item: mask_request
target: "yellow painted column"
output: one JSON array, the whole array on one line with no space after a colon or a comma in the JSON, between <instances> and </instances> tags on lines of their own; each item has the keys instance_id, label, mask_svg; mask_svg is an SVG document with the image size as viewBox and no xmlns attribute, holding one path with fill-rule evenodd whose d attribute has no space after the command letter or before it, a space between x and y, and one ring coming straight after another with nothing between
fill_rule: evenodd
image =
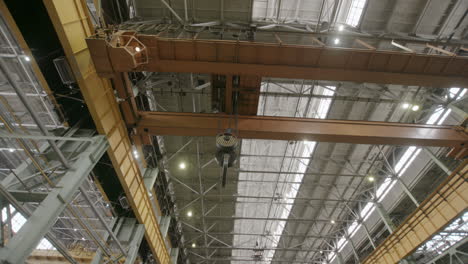
<instances>
[{"instance_id":1,"label":"yellow painted column","mask_svg":"<svg viewBox=\"0 0 468 264\"><path fill-rule=\"evenodd\" d=\"M94 30L84 0L43 0L58 35L66 55L99 133L107 136L110 145L108 153L128 199L137 218L145 227L145 236L158 263L170 263L170 258L155 215L153 211L147 189L143 183L142 175L137 163L132 154L132 146L109 80L101 78L96 73L85 39L93 34Z\"/></svg>"}]
</instances>

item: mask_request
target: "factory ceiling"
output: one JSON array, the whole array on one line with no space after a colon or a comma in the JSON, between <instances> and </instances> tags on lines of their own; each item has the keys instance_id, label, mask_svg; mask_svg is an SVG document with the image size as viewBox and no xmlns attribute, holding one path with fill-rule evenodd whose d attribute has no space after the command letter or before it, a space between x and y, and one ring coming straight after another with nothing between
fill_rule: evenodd
<instances>
[{"instance_id":1,"label":"factory ceiling","mask_svg":"<svg viewBox=\"0 0 468 264\"><path fill-rule=\"evenodd\" d=\"M90 56L87 60L70 60L70 52L59 34L61 46L55 64L34 61L31 52L25 49L2 17L0 45L3 68L0 89L0 171L2 186L13 188L16 199L25 198L24 191L47 192L49 188L42 178L30 177L24 182L15 180L15 168L30 166L32 173L43 170L58 181L66 172L66 166L59 162L61 151L74 161L86 144L75 141L59 144L60 152L50 151L46 140L20 141L3 135L17 131L34 136L44 136L41 124L49 135L91 138L98 132L109 137L110 150L83 183L66 212L60 214L47 237L40 242L39 249L81 249L85 251L108 250L110 255L120 253L121 245L115 242L100 246L95 235L85 231L94 228L98 236L106 236L106 226L119 216L136 217L141 222L154 224L158 239L147 233L145 246L159 259L156 243L163 250L180 247L178 263L318 263L373 263L368 258L399 224L406 223L416 209L463 161L458 159L467 136L452 129L464 124L467 110L468 0L435 1L431 0L196 0L132 0L127 7L125 1L105 2L102 11L87 0L92 23L99 30L86 32ZM452 245L466 242L468 214L464 213L449 221L450 225L406 257L408 263L426 263ZM230 163L222 185L224 156L219 157L219 134L232 133L238 144L227 157L235 157L235 163ZM109 110L123 124L110 129L106 128L107 117L96 121L107 100L119 107ZM128 159L137 187L125 182L118 153ZM146 167L159 169L155 185L142 187ZM91 64L91 56L97 73L91 82L75 73ZM160 237L164 215L170 219L168 240ZM76 78L63 78L66 57ZM98 102L99 84L107 88L103 100ZM16 213L17 229L27 220ZM93 117L95 127L88 118L79 119L81 111ZM326 122L343 125L323 131ZM293 126L298 119L309 123L309 127ZM24 92L29 109L17 93L18 88ZM116 143L111 133L120 133L124 139ZM112 78L112 83L95 81L98 77ZM38 207L38 200L25 207L32 211ZM39 168L27 163L27 159L38 160ZM44 79L36 67L47 68ZM150 209L154 218L142 218ZM17 209L12 207L1 214L14 213ZM153 200L158 200L160 207L155 211ZM126 146L123 152L114 151L121 145ZM428 136L424 129L438 132Z\"/></svg>"}]
</instances>

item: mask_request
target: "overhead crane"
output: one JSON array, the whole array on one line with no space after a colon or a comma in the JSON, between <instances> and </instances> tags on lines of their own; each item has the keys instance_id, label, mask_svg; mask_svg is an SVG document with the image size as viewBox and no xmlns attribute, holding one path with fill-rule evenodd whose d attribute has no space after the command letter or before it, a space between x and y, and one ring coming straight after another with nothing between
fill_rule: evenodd
<instances>
[{"instance_id":1,"label":"overhead crane","mask_svg":"<svg viewBox=\"0 0 468 264\"><path fill-rule=\"evenodd\" d=\"M380 51L373 49L357 49L333 48L323 45L313 46L217 40L176 39L125 31L112 33L111 39L92 35L94 31L84 1L78 0L44 0L46 6L93 118L100 134L105 135L109 143L108 152L133 209L139 221L145 225L145 235L151 249L159 263L170 263L170 254L164 243L156 218L149 201L149 188L144 184L143 175L131 154L131 143L127 133L127 127L137 133L135 139L147 144L151 135L213 136L228 127L232 112L232 91L236 89L249 101L239 113L238 122L239 137L247 138L291 140L307 140L361 144L386 144L453 147L457 157L465 156L468 137L464 128L457 127L360 121L326 120L255 116L260 84L262 77L274 77L412 85L450 87L455 86L466 87L468 83L468 59L449 52L439 55L418 54L410 52ZM196 114L145 112L138 110L132 95L132 87L126 73L140 71L203 73L226 76L226 108L223 114ZM395 263L408 255L467 208L468 200L467 163L463 162L416 210L413 214L372 253L362 263ZM240 78L239 87L232 88L233 76ZM118 105L112 89L117 90L118 97L126 99Z\"/></svg>"},{"instance_id":2,"label":"overhead crane","mask_svg":"<svg viewBox=\"0 0 468 264\"><path fill-rule=\"evenodd\" d=\"M272 77L328 80L445 87L468 86L468 58L464 57L408 53L404 52L333 48L234 41L202 40L191 39L185 40L166 38L153 35L141 35L134 32L115 32L109 40L94 36L87 40L96 69L100 76L113 78L119 94L123 98L130 98L121 104L127 126L137 133L135 138L138 143L151 144L150 135L213 136L229 126L232 110L232 79L236 74L241 79L254 79L259 80L263 77ZM238 135L243 138L295 140L307 140L367 144L387 144L453 147L455 157L465 156L468 136L463 128L455 127L361 121L328 120L253 116L248 110L246 115L237 116ZM203 73L226 76L226 114L211 114L144 112L136 109L128 77L120 74L134 71L142 71ZM448 223L466 208L467 202L466 164L464 164L420 206L414 214L373 253L366 259L365 263L395 263L407 256L440 228ZM416 235L417 239L412 239L410 235ZM422 229L424 234L419 234Z\"/></svg>"},{"instance_id":3,"label":"overhead crane","mask_svg":"<svg viewBox=\"0 0 468 264\"><path fill-rule=\"evenodd\" d=\"M230 41L199 40L195 39L185 40L173 39L150 35L140 35L133 32L115 32L109 37L92 35L93 30L83 3L78 0L45 0L46 4L74 72L78 77L78 82L100 133L108 136L110 147L109 154L138 218L146 227L146 237L155 256L162 263L170 263L169 254L162 241L158 226L148 204L148 191L143 186L141 173L129 153L130 143L125 127L133 129L144 143L146 135L155 134L190 135L195 136L215 135L218 128L212 123L223 122L230 116L221 114L200 114L186 115L178 113L151 113L138 111L131 93L131 85L125 73L134 71L191 72L225 75L231 80L233 75L259 80L263 77L273 77L402 84L411 85L450 87L455 86L468 86L468 59L463 57L370 50L336 48ZM241 137L298 140L304 139L324 141L369 144L396 144L455 147L460 152L466 151L467 133L462 129L454 127L414 125L374 122L276 118L240 116L239 127ZM407 221L410 232L396 232L388 237L384 244L368 257L365 263L394 263L411 252L431 235L466 208L466 162L458 169ZM453 208L448 216L437 218L438 223L430 230L425 227L424 221L431 221L429 212L445 212L442 206ZM109 81L104 78L111 78L119 97L128 99L120 103L121 116ZM403 245L414 232L418 233L421 229L427 230L425 236L418 236L419 241ZM83 42L86 37L88 46ZM228 107L228 113L233 111Z\"/></svg>"},{"instance_id":4,"label":"overhead crane","mask_svg":"<svg viewBox=\"0 0 468 264\"><path fill-rule=\"evenodd\" d=\"M133 98L131 84L123 72L142 71L173 72L190 72L226 75L226 113L232 113L232 75L239 75L241 84L259 92L261 77L273 77L367 82L450 87L468 85L468 57L420 54L406 52L388 51L380 51L373 49L340 48L276 44L241 41L218 40L178 39L164 38L157 35L145 35L130 31L117 31L109 36L101 33L86 39L97 71L100 76L113 78L120 98L129 98L121 104L123 114L128 126L134 128L143 143L150 144L148 135L214 136L228 128L231 119L229 115L213 114L154 113L138 111ZM450 127L372 122L290 118L276 117L254 117L256 111L249 109L237 117L239 136L245 138L291 140L308 140L363 144L388 144L405 145L444 146L457 148L455 155L464 154L468 136L462 128ZM253 98L252 108L256 109L258 101ZM240 87L239 91L242 99L242 89L247 87Z\"/></svg>"}]
</instances>

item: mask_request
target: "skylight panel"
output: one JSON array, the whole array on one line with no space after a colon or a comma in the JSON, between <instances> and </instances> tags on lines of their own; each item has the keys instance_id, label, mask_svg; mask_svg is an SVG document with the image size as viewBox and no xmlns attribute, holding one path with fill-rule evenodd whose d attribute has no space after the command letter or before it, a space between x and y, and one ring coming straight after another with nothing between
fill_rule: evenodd
<instances>
[{"instance_id":1,"label":"skylight panel","mask_svg":"<svg viewBox=\"0 0 468 264\"><path fill-rule=\"evenodd\" d=\"M346 242L346 238L344 237L343 237L338 241L337 246L338 249L342 249L344 246Z\"/></svg>"},{"instance_id":2,"label":"skylight panel","mask_svg":"<svg viewBox=\"0 0 468 264\"><path fill-rule=\"evenodd\" d=\"M394 170L399 174L397 175L401 175L402 170L404 166L412 156L414 153L417 147L411 146L405 152L395 166Z\"/></svg>"},{"instance_id":3,"label":"skylight panel","mask_svg":"<svg viewBox=\"0 0 468 264\"><path fill-rule=\"evenodd\" d=\"M458 93L461 88L455 87L449 89L449 94L450 98L454 98ZM468 89L463 89L463 90L457 98L458 99L460 99L466 94L467 90Z\"/></svg>"},{"instance_id":4,"label":"skylight panel","mask_svg":"<svg viewBox=\"0 0 468 264\"><path fill-rule=\"evenodd\" d=\"M284 219L288 218L293 205L294 200L297 195L300 185L298 184L289 184L291 189L287 192L285 196L285 200L288 204L284 206L279 218ZM299 173L292 176L294 177L293 182L302 182L303 177L306 170L309 159L301 159L298 168ZM315 147L316 142L304 141L299 144L303 144L302 157L309 157L312 153ZM279 237L277 241L274 241L271 247L274 248L278 245L280 237L283 232L285 225L285 221L280 221L277 227L273 233L274 235L278 235ZM273 257L275 251L271 250L266 254L270 257Z\"/></svg>"},{"instance_id":5,"label":"skylight panel","mask_svg":"<svg viewBox=\"0 0 468 264\"><path fill-rule=\"evenodd\" d=\"M440 107L435 110L435 111L430 117L426 123L427 124L431 125L435 124L444 111L444 108Z\"/></svg>"},{"instance_id":6,"label":"skylight panel","mask_svg":"<svg viewBox=\"0 0 468 264\"><path fill-rule=\"evenodd\" d=\"M43 250L56 250L55 248L47 239L43 238L43 240L42 238L39 244L36 248L36 249Z\"/></svg>"},{"instance_id":7,"label":"skylight panel","mask_svg":"<svg viewBox=\"0 0 468 264\"><path fill-rule=\"evenodd\" d=\"M309 141L299 141L293 145L281 143L276 143L275 151L283 151L287 155L297 157L293 159L288 158L278 162L264 162L268 159L260 159L255 157L256 163L255 170L262 171L280 171L277 186L279 190L275 190L281 198L284 204L271 204L271 210L266 217L275 218L279 220L270 220L263 224L258 225L262 228L261 232L268 231L272 234L262 238L263 242L260 241L261 247L265 247L272 248L272 250L264 250L262 263L266 264L270 263L275 253L273 248L277 247L301 184L310 161L310 157L313 153L317 142ZM332 98L314 98L310 101L308 109L306 114L305 107L303 111L292 111L281 107L277 109L273 107L275 102L267 95L262 95L260 99L261 103L258 109L258 114L270 115L274 114L282 116L294 116L318 118L326 118L332 101ZM300 85L268 82L266 85L262 85L262 91L271 92L275 90L279 92L309 90L315 94L319 95L334 96L336 86L318 86L302 84ZM263 142L258 140L243 140L242 152L240 162L241 169L251 169L253 165L249 163L252 160L245 156L242 158L242 154L247 155L255 150L256 143ZM236 220L234 225L236 230L240 230L240 232L247 232L246 221L240 220ZM238 245L243 241L247 243L252 242L234 235L234 245ZM253 191L258 192L258 190L252 190L238 186L239 193L248 194ZM239 256L243 254L242 250L232 250L233 257ZM242 214L244 209L239 209L242 207L236 207L236 214ZM260 153L269 153L269 151L264 150ZM272 147L274 143L269 142ZM288 183L281 182L287 180ZM266 192L263 188L261 192ZM274 187L275 185L269 184Z\"/></svg>"},{"instance_id":8,"label":"skylight panel","mask_svg":"<svg viewBox=\"0 0 468 264\"><path fill-rule=\"evenodd\" d=\"M365 5L367 0L353 0L351 4L351 6L348 15L346 19L346 24L351 25L349 26L355 27L358 25L362 15L363 11Z\"/></svg>"},{"instance_id":9,"label":"skylight panel","mask_svg":"<svg viewBox=\"0 0 468 264\"><path fill-rule=\"evenodd\" d=\"M285 220L273 221L268 221L271 232L275 239L270 239L270 248L275 248L278 244L294 201L296 197L305 172L310 161L307 157L311 155L315 147L315 142L304 141L296 143L302 145L301 149L292 156L303 157L297 159L298 163L293 167L296 174L282 175L284 179L289 178L287 180L295 183L282 184L285 188L281 195L287 205L277 207L278 214L274 213L276 217ZM421 149L413 146L406 148L403 154L395 165L394 169L399 177L401 177L420 153ZM326 118L329 109L333 99L329 98L315 99L310 102L310 107L304 117L319 118ZM394 186L397 182L389 176L376 190L376 199L381 202ZM430 116L426 124L442 124L450 113L450 109L438 108ZM329 95L334 96L335 87L331 86L312 86L313 94ZM375 210L375 206L372 202L368 202L362 209L359 214L365 222ZM363 225L355 221L345 229L350 237L354 236ZM447 97L460 99L466 93L466 89L460 92L460 88L450 88ZM348 240L344 236L335 242L338 250L341 251L348 244ZM362 11L366 2L361 0L353 0L353 7L361 9L357 22L359 21ZM275 250L267 250L264 256L264 262L269 264L274 254ZM336 257L335 252L330 252L327 256L328 261L333 261ZM265 84L262 88L270 91ZM261 106L257 112L261 112ZM271 106L272 102L267 105ZM296 88L292 85L291 88ZM268 96L261 96L265 98Z\"/></svg>"},{"instance_id":10,"label":"skylight panel","mask_svg":"<svg viewBox=\"0 0 468 264\"><path fill-rule=\"evenodd\" d=\"M378 202L381 202L384 198L389 192L393 187L395 185L396 181L391 179L392 178L387 178L379 187L376 192L376 195L378 199Z\"/></svg>"},{"instance_id":11,"label":"skylight panel","mask_svg":"<svg viewBox=\"0 0 468 264\"><path fill-rule=\"evenodd\" d=\"M374 210L375 208L373 203L369 202L370 203L367 203L361 211L360 214L361 217L364 221L367 220L367 219Z\"/></svg>"},{"instance_id":12,"label":"skylight panel","mask_svg":"<svg viewBox=\"0 0 468 264\"><path fill-rule=\"evenodd\" d=\"M411 146L406 150L397 163L394 168L398 177L401 177L407 169L410 166L421 151L421 149L414 146ZM434 124L441 125L446 119L452 110L440 107L433 112L426 123L427 124ZM396 184L396 180L389 177L376 189L376 197L380 203L383 199ZM359 214L361 218L365 221L371 214L375 210L375 206L372 202L368 202L364 207ZM460 92L459 88L449 88L449 97L453 99L456 95L458 100L462 98L467 93L467 88ZM350 239L362 225L354 221L347 229ZM347 243L345 237L343 237L337 242L337 246L339 253ZM439 234L432 239L424 245L432 247L438 242ZM448 240L453 239L453 244L463 238L463 237L458 238L456 235L452 235L443 239ZM336 255L334 252L328 253L327 259L331 262L335 259ZM445 245L444 250L450 246ZM468 217L468 212L463 217Z\"/></svg>"},{"instance_id":13,"label":"skylight panel","mask_svg":"<svg viewBox=\"0 0 468 264\"><path fill-rule=\"evenodd\" d=\"M349 235L349 236L353 236L355 234L359 227L359 225L357 221L353 221L353 223L348 227L347 231Z\"/></svg>"},{"instance_id":14,"label":"skylight panel","mask_svg":"<svg viewBox=\"0 0 468 264\"><path fill-rule=\"evenodd\" d=\"M415 151L412 154L412 155L401 170L402 171L398 172L398 177L401 177L409 166L412 164L415 159L419 154L421 150L420 148L416 149L415 147Z\"/></svg>"},{"instance_id":15,"label":"skylight panel","mask_svg":"<svg viewBox=\"0 0 468 264\"><path fill-rule=\"evenodd\" d=\"M322 119L326 118L329 109L331 105L332 99L330 98L324 98L320 99L314 98L310 103L310 107L308 113L306 113L306 117L314 118L318 118ZM318 95L333 96L335 92L334 92L336 88L335 86L316 86L314 93Z\"/></svg>"}]
</instances>

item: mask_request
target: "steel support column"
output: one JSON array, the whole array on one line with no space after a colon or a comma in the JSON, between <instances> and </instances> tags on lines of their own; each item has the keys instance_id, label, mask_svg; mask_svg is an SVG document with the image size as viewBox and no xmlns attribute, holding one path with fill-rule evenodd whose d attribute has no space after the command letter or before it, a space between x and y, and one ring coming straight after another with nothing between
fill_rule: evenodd
<instances>
[{"instance_id":1,"label":"steel support column","mask_svg":"<svg viewBox=\"0 0 468 264\"><path fill-rule=\"evenodd\" d=\"M129 247L127 257L125 263L126 264L131 264L135 263L135 261L138 255L138 250L144 236L145 231L144 229L144 225L140 224L138 224L135 230L131 241Z\"/></svg>"},{"instance_id":2,"label":"steel support column","mask_svg":"<svg viewBox=\"0 0 468 264\"><path fill-rule=\"evenodd\" d=\"M98 248L90 264L97 264L102 263L103 252L102 251L100 248ZM107 241L111 233L110 232L106 232L103 237L103 241ZM117 219L118 218L113 218L111 222L109 225L112 229L115 224Z\"/></svg>"},{"instance_id":3,"label":"steel support column","mask_svg":"<svg viewBox=\"0 0 468 264\"><path fill-rule=\"evenodd\" d=\"M418 201L411 192L407 185L406 185L400 177L396 177L397 182L399 183L403 190L405 192L415 205L417 207L419 206L419 202Z\"/></svg>"},{"instance_id":4,"label":"steel support column","mask_svg":"<svg viewBox=\"0 0 468 264\"><path fill-rule=\"evenodd\" d=\"M375 204L377 211L385 225L390 234L397 228L389 216L387 212L383 207L381 203L377 202ZM414 262L410 260L401 260L401 263L404 264L413 264Z\"/></svg>"},{"instance_id":5,"label":"steel support column","mask_svg":"<svg viewBox=\"0 0 468 264\"><path fill-rule=\"evenodd\" d=\"M143 180L147 190L151 191L158 176L159 172L158 168L147 168L144 173L143 176Z\"/></svg>"},{"instance_id":6,"label":"steel support column","mask_svg":"<svg viewBox=\"0 0 468 264\"><path fill-rule=\"evenodd\" d=\"M350 244L354 257L358 264L359 263L360 263L359 255L358 254L355 246L354 243L349 235L349 234L346 229L345 232L345 237L346 239Z\"/></svg>"},{"instance_id":7,"label":"steel support column","mask_svg":"<svg viewBox=\"0 0 468 264\"><path fill-rule=\"evenodd\" d=\"M171 220L171 216L162 216L159 224L160 224L161 233L163 237L166 237L168 233L169 228Z\"/></svg>"},{"instance_id":8,"label":"steel support column","mask_svg":"<svg viewBox=\"0 0 468 264\"><path fill-rule=\"evenodd\" d=\"M118 247L123 255L126 255L126 252L122 245L112 230L110 226L109 226L104 218L96 207L94 203L88 195L83 187L80 186L79 189L82 195L87 202L90 206L90 207L101 223L105 228L114 241L114 242Z\"/></svg>"},{"instance_id":9,"label":"steel support column","mask_svg":"<svg viewBox=\"0 0 468 264\"><path fill-rule=\"evenodd\" d=\"M458 107L453 103L450 103L448 106L448 108L459 116L462 120L463 121L467 119L468 118L468 114L463 110Z\"/></svg>"},{"instance_id":10,"label":"steel support column","mask_svg":"<svg viewBox=\"0 0 468 264\"><path fill-rule=\"evenodd\" d=\"M4 248L0 249L0 259L7 263L23 263L34 248L54 224L57 218L74 196L77 189L83 182L98 161L108 148L107 142L103 136L96 136L94 142L89 144L85 150L79 154L78 160L72 164L70 168L57 184L57 188L54 188L45 199L33 213L28 220L9 242Z\"/></svg>"},{"instance_id":11,"label":"steel support column","mask_svg":"<svg viewBox=\"0 0 468 264\"><path fill-rule=\"evenodd\" d=\"M371 245L375 250L376 247L375 242L373 240L373 238L372 238L368 229L367 226L366 226L364 221L361 221L361 223L364 229L366 235Z\"/></svg>"},{"instance_id":12,"label":"steel support column","mask_svg":"<svg viewBox=\"0 0 468 264\"><path fill-rule=\"evenodd\" d=\"M345 263L342 256L340 252L336 250L335 252L337 260L338 260L338 264L345 264Z\"/></svg>"},{"instance_id":13,"label":"steel support column","mask_svg":"<svg viewBox=\"0 0 468 264\"><path fill-rule=\"evenodd\" d=\"M431 150L427 148L423 148L424 152L429 156L434 163L438 165L439 168L443 170L446 174L450 175L453 172L441 161L440 160Z\"/></svg>"},{"instance_id":14,"label":"steel support column","mask_svg":"<svg viewBox=\"0 0 468 264\"><path fill-rule=\"evenodd\" d=\"M389 232L390 233L394 232L393 231L396 227L395 225L389 216L387 212L383 207L381 203L377 202L375 202L375 206L379 215L381 218L386 227Z\"/></svg>"},{"instance_id":15,"label":"steel support column","mask_svg":"<svg viewBox=\"0 0 468 264\"><path fill-rule=\"evenodd\" d=\"M179 248L172 248L170 252L171 258L172 263L175 264L176 264L178 259L179 253Z\"/></svg>"}]
</instances>

